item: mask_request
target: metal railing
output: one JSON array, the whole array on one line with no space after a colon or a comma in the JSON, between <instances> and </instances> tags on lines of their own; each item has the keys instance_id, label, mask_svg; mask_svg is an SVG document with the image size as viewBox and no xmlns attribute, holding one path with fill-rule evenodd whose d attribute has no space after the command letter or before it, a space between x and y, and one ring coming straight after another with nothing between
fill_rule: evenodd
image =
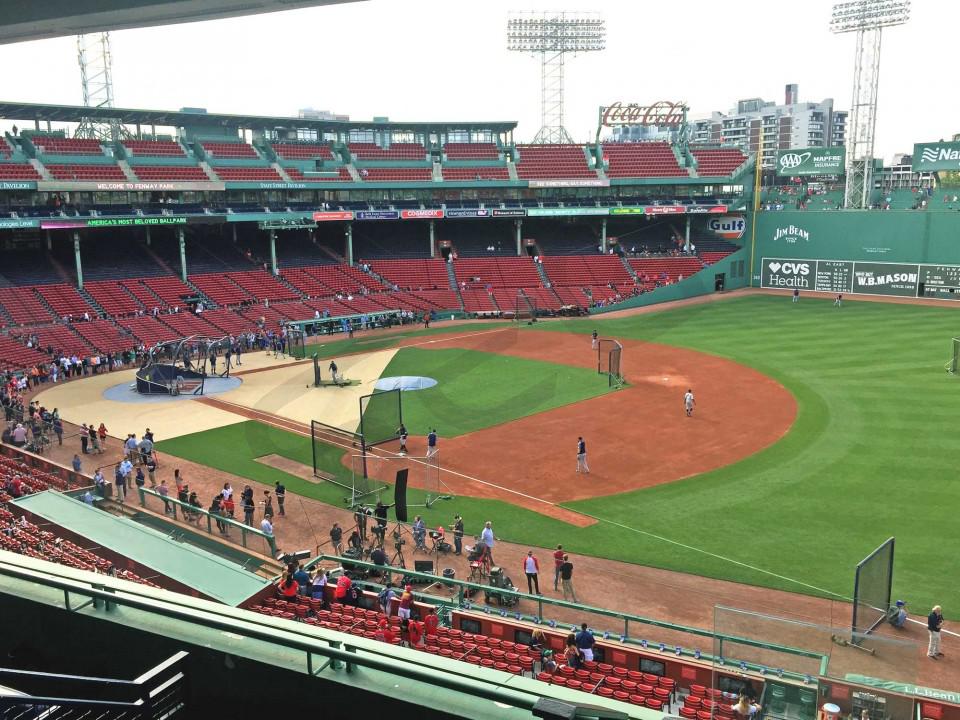
<instances>
[{"instance_id":1,"label":"metal railing","mask_svg":"<svg viewBox=\"0 0 960 720\"><path fill-rule=\"evenodd\" d=\"M63 608L73 612L90 607L105 614L104 621L117 607L142 612L200 628L211 629L303 654L304 665L298 669L313 676L329 671L353 672L353 668L367 668L476 698L488 700L531 712L542 698L543 684L536 680L450 660L429 654L325 628L280 619L192 597L135 584L115 578L101 576L0 550L0 593L16 594L19 600L30 600L32 594L54 589L63 593ZM621 703L594 695L588 697L590 706L601 706L606 717L625 717ZM585 700L581 692L557 687L550 690L550 697L575 707ZM43 599L49 603L49 592Z\"/></svg>"},{"instance_id":2,"label":"metal railing","mask_svg":"<svg viewBox=\"0 0 960 720\"><path fill-rule=\"evenodd\" d=\"M462 609L486 613L497 612L488 605L471 602L467 597L478 592L495 596L505 596L537 603L537 615L499 610L500 616L541 625L546 629L568 627L569 623L551 622L544 614L545 607L574 610L581 614L588 613L614 619L622 623L622 634L612 637L611 641L638 646L655 652L660 647L658 643L631 635L631 627L642 626L658 628L710 639L710 648L719 647L719 653L715 658L711 653L667 644L663 647L676 657L695 658L740 670L767 671L766 666L741 658L723 657L722 652L724 644L757 648L820 661L821 674L826 674L828 656L818 652L774 644L748 638L719 634L709 630L586 605L508 589L440 576L388 565L384 566L339 556L321 554L309 562L310 566L323 561L331 561L354 567L419 579L455 588L455 595L450 598L431 597L421 593L425 601L434 604L455 602ZM804 674L785 671L783 677L802 681L807 679ZM383 585L368 581L360 581L378 589Z\"/></svg>"},{"instance_id":3,"label":"metal railing","mask_svg":"<svg viewBox=\"0 0 960 720\"><path fill-rule=\"evenodd\" d=\"M137 489L141 507L148 508L148 499L153 499L164 506L163 515L169 515L174 520L180 520L209 534L229 538L231 529L239 532L241 546L246 549L250 549L248 537L259 538L263 544L257 551L275 558L277 554L276 538L273 534L269 534L226 515L216 515L202 508L191 505L169 496L165 497L154 490L142 487ZM224 531L219 530L220 523L225 527Z\"/></svg>"},{"instance_id":4,"label":"metal railing","mask_svg":"<svg viewBox=\"0 0 960 720\"><path fill-rule=\"evenodd\" d=\"M0 684L14 688L22 695L0 695L0 718L39 717L71 717L110 720L123 718L164 719L179 717L186 707L183 664L189 653L180 651L134 680L77 676L0 668Z\"/></svg>"}]
</instances>

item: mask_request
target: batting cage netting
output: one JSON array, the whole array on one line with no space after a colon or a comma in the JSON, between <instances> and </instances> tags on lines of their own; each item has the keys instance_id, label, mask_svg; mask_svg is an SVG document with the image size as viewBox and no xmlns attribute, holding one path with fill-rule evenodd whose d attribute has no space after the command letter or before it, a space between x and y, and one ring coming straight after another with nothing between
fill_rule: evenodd
<instances>
[{"instance_id":1,"label":"batting cage netting","mask_svg":"<svg viewBox=\"0 0 960 720\"><path fill-rule=\"evenodd\" d=\"M396 388L390 390L375 392L369 395L362 396L359 401L360 407L360 415L359 432L363 439L366 447L370 447L397 439L399 435L399 429L403 421L402 416L401 388Z\"/></svg>"},{"instance_id":2,"label":"batting cage netting","mask_svg":"<svg viewBox=\"0 0 960 720\"><path fill-rule=\"evenodd\" d=\"M364 479L362 474L366 473L366 486L369 492L376 496L363 502L379 500L382 491L395 484L397 472L404 469L408 471L408 487L425 491L424 504L428 507L449 492L439 478L441 471L439 453L429 456L414 456L400 455L382 456L369 453L365 455L352 455L352 467L355 485L360 485ZM418 507L417 503L407 503L412 507ZM394 501L387 500L388 505Z\"/></svg>"},{"instance_id":3,"label":"batting cage netting","mask_svg":"<svg viewBox=\"0 0 960 720\"><path fill-rule=\"evenodd\" d=\"M856 566L854 590L852 629L854 634L867 634L883 622L891 605L895 538L891 537L882 544Z\"/></svg>"},{"instance_id":4,"label":"batting cage netting","mask_svg":"<svg viewBox=\"0 0 960 720\"><path fill-rule=\"evenodd\" d=\"M532 320L537 318L537 304L535 299L524 294L518 290L515 303L513 320L518 322L524 320Z\"/></svg>"},{"instance_id":5,"label":"batting cage netting","mask_svg":"<svg viewBox=\"0 0 960 720\"><path fill-rule=\"evenodd\" d=\"M609 386L613 387L622 385L624 380L621 368L622 352L622 344L615 340L602 338L598 340L598 374L608 374Z\"/></svg>"}]
</instances>

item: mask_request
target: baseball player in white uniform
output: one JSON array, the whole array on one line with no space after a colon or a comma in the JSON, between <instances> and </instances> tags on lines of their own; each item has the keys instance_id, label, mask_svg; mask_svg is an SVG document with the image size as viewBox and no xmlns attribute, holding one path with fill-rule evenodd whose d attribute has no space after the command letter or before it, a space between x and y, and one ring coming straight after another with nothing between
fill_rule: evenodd
<instances>
[{"instance_id":1,"label":"baseball player in white uniform","mask_svg":"<svg viewBox=\"0 0 960 720\"><path fill-rule=\"evenodd\" d=\"M693 411L695 406L695 402L694 395L692 389L688 389L684 396L684 404L685 412L688 417L692 416Z\"/></svg>"}]
</instances>

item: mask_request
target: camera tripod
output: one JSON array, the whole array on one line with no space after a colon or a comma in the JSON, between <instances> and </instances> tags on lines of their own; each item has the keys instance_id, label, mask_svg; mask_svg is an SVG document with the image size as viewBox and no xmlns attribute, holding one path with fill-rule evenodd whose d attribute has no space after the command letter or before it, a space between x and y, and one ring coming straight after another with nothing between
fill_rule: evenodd
<instances>
[{"instance_id":1,"label":"camera tripod","mask_svg":"<svg viewBox=\"0 0 960 720\"><path fill-rule=\"evenodd\" d=\"M401 523L397 522L392 532L394 543L395 552L390 562L390 566L398 566L406 570L405 559L403 555L402 547L405 542L401 537L402 529Z\"/></svg>"}]
</instances>

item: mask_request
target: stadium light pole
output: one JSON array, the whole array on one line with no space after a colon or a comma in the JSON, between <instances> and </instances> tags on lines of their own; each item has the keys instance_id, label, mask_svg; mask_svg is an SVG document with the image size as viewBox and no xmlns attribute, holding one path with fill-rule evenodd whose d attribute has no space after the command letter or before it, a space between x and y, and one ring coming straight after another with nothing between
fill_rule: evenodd
<instances>
[{"instance_id":1,"label":"stadium light pole","mask_svg":"<svg viewBox=\"0 0 960 720\"><path fill-rule=\"evenodd\" d=\"M539 55L541 62L541 128L532 141L536 144L559 143L572 143L573 141L564 126L564 67L566 54L605 50L606 35L605 22L598 13L545 12L541 13L516 13L509 16L507 26L507 50Z\"/></svg>"},{"instance_id":2,"label":"stadium light pole","mask_svg":"<svg viewBox=\"0 0 960 720\"><path fill-rule=\"evenodd\" d=\"M114 107L114 100L112 76L112 56L109 32L91 34L81 34L77 36L78 63L80 67L83 103L86 108ZM103 120L83 117L75 133L75 137L114 142L130 135L117 119Z\"/></svg>"},{"instance_id":3,"label":"stadium light pole","mask_svg":"<svg viewBox=\"0 0 960 720\"><path fill-rule=\"evenodd\" d=\"M837 3L833 7L830 29L834 34L856 33L853 94L846 137L846 178L844 208L867 208L871 192L882 32L883 28L905 24L909 20L910 4L909 0L857 0L852 2Z\"/></svg>"}]
</instances>

